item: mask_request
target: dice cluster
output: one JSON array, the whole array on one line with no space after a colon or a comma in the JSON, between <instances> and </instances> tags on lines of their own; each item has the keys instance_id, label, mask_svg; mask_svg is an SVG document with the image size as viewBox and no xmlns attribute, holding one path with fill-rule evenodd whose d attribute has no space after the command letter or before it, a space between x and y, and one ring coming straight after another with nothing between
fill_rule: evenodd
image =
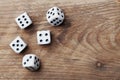
<instances>
[{"instance_id":1,"label":"dice cluster","mask_svg":"<svg viewBox=\"0 0 120 80\"><path fill-rule=\"evenodd\" d=\"M53 26L58 26L62 24L64 20L64 14L62 10L60 8L56 7L53 7L49 9L46 14L46 18L49 24L51 24ZM35 71L39 70L40 66L40 60L36 55L32 54L28 54L24 56L22 62L22 66L26 68L31 71ZM27 45L24 41L20 36L17 36L9 45L14 52L18 54L20 54L27 46ZM50 44L51 42L51 35L50 30L44 30L40 31L37 31L37 44L42 45ZM24 13L18 16L15 20L18 26L22 29L24 29L28 27L32 24L32 21L27 13L27 12Z\"/></svg>"}]
</instances>

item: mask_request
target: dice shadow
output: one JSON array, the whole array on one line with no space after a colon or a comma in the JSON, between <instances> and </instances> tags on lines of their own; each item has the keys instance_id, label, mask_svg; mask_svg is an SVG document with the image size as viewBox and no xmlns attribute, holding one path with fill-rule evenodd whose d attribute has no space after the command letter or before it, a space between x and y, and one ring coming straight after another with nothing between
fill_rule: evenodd
<instances>
[{"instance_id":1,"label":"dice shadow","mask_svg":"<svg viewBox=\"0 0 120 80\"><path fill-rule=\"evenodd\" d=\"M30 50L29 49L28 45L20 54L21 55L26 55L26 51Z\"/></svg>"},{"instance_id":2,"label":"dice shadow","mask_svg":"<svg viewBox=\"0 0 120 80\"><path fill-rule=\"evenodd\" d=\"M24 29L24 32L30 35L33 34L37 33L36 32L36 28L35 24L32 23L30 26Z\"/></svg>"},{"instance_id":3,"label":"dice shadow","mask_svg":"<svg viewBox=\"0 0 120 80\"><path fill-rule=\"evenodd\" d=\"M32 71L27 68L25 68L30 74L25 74L27 75L31 75L31 74L34 75L39 75L40 71L41 72L43 65L42 67L42 63L40 59L40 66L37 70L33 71Z\"/></svg>"},{"instance_id":4,"label":"dice shadow","mask_svg":"<svg viewBox=\"0 0 120 80\"><path fill-rule=\"evenodd\" d=\"M41 72L42 67L41 60L40 61L40 67L36 70L34 71L30 71L33 72ZM29 72L30 70L26 68Z\"/></svg>"},{"instance_id":5,"label":"dice shadow","mask_svg":"<svg viewBox=\"0 0 120 80\"><path fill-rule=\"evenodd\" d=\"M58 26L59 27L67 28L71 27L71 22L68 18L67 20L67 17L66 17L63 22L63 23Z\"/></svg>"}]
</instances>

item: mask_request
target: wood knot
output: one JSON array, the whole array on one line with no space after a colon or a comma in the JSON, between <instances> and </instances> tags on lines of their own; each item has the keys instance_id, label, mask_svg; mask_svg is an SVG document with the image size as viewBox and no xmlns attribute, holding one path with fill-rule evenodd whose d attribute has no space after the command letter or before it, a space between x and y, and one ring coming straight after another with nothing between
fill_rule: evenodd
<instances>
[{"instance_id":1,"label":"wood knot","mask_svg":"<svg viewBox=\"0 0 120 80\"><path fill-rule=\"evenodd\" d=\"M103 68L104 66L105 65L101 62L97 61L96 64L96 68Z\"/></svg>"}]
</instances>

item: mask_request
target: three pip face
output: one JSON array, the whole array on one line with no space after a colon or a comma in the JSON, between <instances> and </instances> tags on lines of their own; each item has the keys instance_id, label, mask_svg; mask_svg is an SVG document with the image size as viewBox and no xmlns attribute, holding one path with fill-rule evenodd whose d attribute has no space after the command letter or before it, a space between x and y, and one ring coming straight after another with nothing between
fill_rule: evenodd
<instances>
[{"instance_id":1,"label":"three pip face","mask_svg":"<svg viewBox=\"0 0 120 80\"><path fill-rule=\"evenodd\" d=\"M37 71L40 67L40 61L38 57L36 55L32 54L28 54L24 56L22 62L23 67L27 68L29 70L33 71Z\"/></svg>"},{"instance_id":2,"label":"three pip face","mask_svg":"<svg viewBox=\"0 0 120 80\"><path fill-rule=\"evenodd\" d=\"M53 7L51 8L47 11L46 16L48 23L49 23L53 26L58 26L63 23L64 19L64 14L62 10L60 8L56 7ZM32 54L28 54L24 56L22 62L23 67L24 67L31 71L37 71L40 67L40 61L38 57L36 55ZM17 36L9 45L14 52L18 54L20 54L27 46L27 45L24 41L20 36ZM37 31L37 44L42 45L46 45L51 43L51 35L50 30L44 30L40 31ZM16 22L19 27L19 28L24 29L28 27L32 24L32 21L29 16L25 11L24 13L23 13L16 18L15 19Z\"/></svg>"}]
</instances>

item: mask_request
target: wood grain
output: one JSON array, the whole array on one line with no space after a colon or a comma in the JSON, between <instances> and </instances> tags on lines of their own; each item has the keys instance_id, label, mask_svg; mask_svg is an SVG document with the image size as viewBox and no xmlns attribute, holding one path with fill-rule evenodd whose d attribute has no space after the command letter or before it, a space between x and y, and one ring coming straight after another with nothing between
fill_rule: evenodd
<instances>
[{"instance_id":1,"label":"wood grain","mask_svg":"<svg viewBox=\"0 0 120 80\"><path fill-rule=\"evenodd\" d=\"M120 80L120 2L117 0L61 0L0 0L0 80ZM66 18L64 22L61 26L57 27L53 27L46 22L45 14L47 10L54 6L58 6L64 10ZM30 53L35 54L39 56L41 60L41 69L37 72L31 72L23 68L21 62L24 55ZM18 55L13 52L8 45L17 35L21 36L28 45L27 49L22 52L22 54ZM52 42L50 45L40 46L37 45L36 34L35 32L39 30L51 30L52 34ZM22 31L16 24L14 19L19 15L25 11L29 14L33 22L33 24L28 28Z\"/></svg>"}]
</instances>

